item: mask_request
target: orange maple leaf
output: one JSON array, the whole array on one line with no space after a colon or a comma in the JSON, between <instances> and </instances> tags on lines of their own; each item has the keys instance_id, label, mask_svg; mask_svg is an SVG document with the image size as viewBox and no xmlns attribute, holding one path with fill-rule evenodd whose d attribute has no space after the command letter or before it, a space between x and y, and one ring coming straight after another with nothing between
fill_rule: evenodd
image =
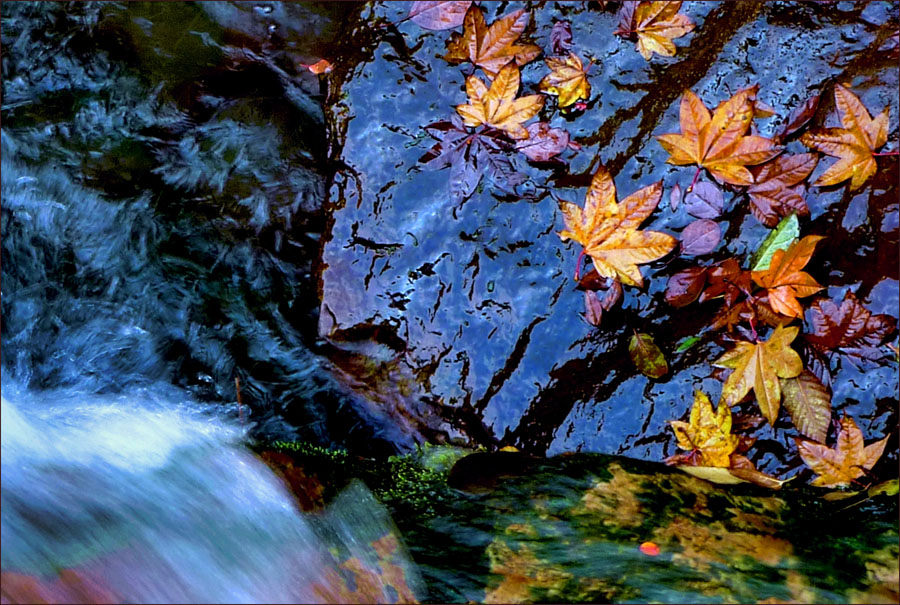
<instances>
[{"instance_id":1,"label":"orange maple leaf","mask_svg":"<svg viewBox=\"0 0 900 605\"><path fill-rule=\"evenodd\" d=\"M586 71L579 57L571 52L568 57L564 58L549 57L545 59L547 66L551 69L551 73L544 77L539 84L539 89L545 93L558 96L558 104L560 108L568 107L581 99L586 100L590 98L591 88L586 76Z\"/></svg>"},{"instance_id":2,"label":"orange maple leaf","mask_svg":"<svg viewBox=\"0 0 900 605\"><path fill-rule=\"evenodd\" d=\"M798 327L785 328L780 324L772 334L769 340L755 343L737 342L735 348L721 356L713 365L734 370L725 382L722 392L722 401L731 407L740 402L752 388L761 411L771 425L774 425L781 404L781 390L778 378L793 378L801 373L803 365L800 356L790 347L790 343L795 339L799 331Z\"/></svg>"},{"instance_id":3,"label":"orange maple leaf","mask_svg":"<svg viewBox=\"0 0 900 605\"><path fill-rule=\"evenodd\" d=\"M795 438L802 459L818 476L810 484L823 487L833 487L846 486L872 468L881 456L885 447L888 436L865 447L862 432L851 417L845 416L841 421L835 449L816 442Z\"/></svg>"},{"instance_id":4,"label":"orange maple leaf","mask_svg":"<svg viewBox=\"0 0 900 605\"><path fill-rule=\"evenodd\" d=\"M701 168L706 168L719 182L745 186L754 184L753 176L745 166L760 164L779 154L782 148L769 139L754 135L746 135L754 114L758 85L739 91L728 100L719 104L712 115L699 98L689 90L684 91L680 108L680 122L682 133L664 134L655 137L671 157L667 161L672 164L681 165L697 164Z\"/></svg>"},{"instance_id":5,"label":"orange maple leaf","mask_svg":"<svg viewBox=\"0 0 900 605\"><path fill-rule=\"evenodd\" d=\"M560 201L566 228L559 233L562 240L573 239L585 247L585 253L590 255L597 271L601 276L617 278L624 284L642 287L642 277L638 265L661 258L675 247L677 240L668 234L652 231L640 231L636 228L655 210L662 195L662 181L639 190L617 204L614 182L605 167L600 166L594 176L586 197L584 209L570 202Z\"/></svg>"},{"instance_id":6,"label":"orange maple leaf","mask_svg":"<svg viewBox=\"0 0 900 605\"><path fill-rule=\"evenodd\" d=\"M640 2L634 10L629 27L622 24L615 34L629 36L636 35L638 39L636 48L645 59L649 61L654 52L662 56L675 56L676 48L672 40L685 35L694 29L694 24L687 16L679 13L682 1L670 1Z\"/></svg>"},{"instance_id":7,"label":"orange maple leaf","mask_svg":"<svg viewBox=\"0 0 900 605\"><path fill-rule=\"evenodd\" d=\"M889 111L887 107L873 120L859 98L842 85L836 84L834 92L835 102L843 128L828 128L803 134L799 140L809 147L840 159L822 174L814 184L821 186L834 185L851 178L850 191L858 189L876 172L877 166L874 156L875 151L886 143L888 134Z\"/></svg>"},{"instance_id":8,"label":"orange maple leaf","mask_svg":"<svg viewBox=\"0 0 900 605\"><path fill-rule=\"evenodd\" d=\"M516 99L515 97L520 85L520 74L515 62L511 61L500 70L489 89L486 84L474 75L467 77L466 88L471 103L458 105L456 109L467 126L474 127L484 124L502 130L515 139L526 139L530 137L523 123L538 113L543 105L544 98L540 95L530 95Z\"/></svg>"},{"instance_id":9,"label":"orange maple leaf","mask_svg":"<svg viewBox=\"0 0 900 605\"><path fill-rule=\"evenodd\" d=\"M801 270L808 262L818 242L824 238L820 236L807 236L795 242L786 250L778 250L774 253L769 269L751 272L754 282L768 290L769 304L773 310L786 316L799 318L803 316L803 309L796 297L810 296L824 289L811 276Z\"/></svg>"},{"instance_id":10,"label":"orange maple leaf","mask_svg":"<svg viewBox=\"0 0 900 605\"><path fill-rule=\"evenodd\" d=\"M513 60L520 66L526 64L540 54L541 48L531 44L514 44L527 25L530 15L521 9L507 15L487 26L482 9L473 4L466 13L463 24L464 30L463 34L453 33L447 44L448 53L443 58L452 63L462 63L468 61L481 67L490 78L494 77L504 65Z\"/></svg>"}]
</instances>

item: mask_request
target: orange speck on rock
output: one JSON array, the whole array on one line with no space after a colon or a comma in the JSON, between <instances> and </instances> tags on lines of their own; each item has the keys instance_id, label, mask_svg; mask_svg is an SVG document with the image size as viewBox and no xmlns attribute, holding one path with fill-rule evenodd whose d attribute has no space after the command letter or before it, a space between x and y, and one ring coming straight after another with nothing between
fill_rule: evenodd
<instances>
[{"instance_id":1,"label":"orange speck on rock","mask_svg":"<svg viewBox=\"0 0 900 605\"><path fill-rule=\"evenodd\" d=\"M326 59L321 59L321 60L313 64L307 66L307 69L314 74L318 75L324 73L329 73L333 68L332 64Z\"/></svg>"},{"instance_id":2,"label":"orange speck on rock","mask_svg":"<svg viewBox=\"0 0 900 605\"><path fill-rule=\"evenodd\" d=\"M640 552L646 555L651 556L656 556L660 554L660 549L656 543L650 542L643 542L639 547Z\"/></svg>"}]
</instances>

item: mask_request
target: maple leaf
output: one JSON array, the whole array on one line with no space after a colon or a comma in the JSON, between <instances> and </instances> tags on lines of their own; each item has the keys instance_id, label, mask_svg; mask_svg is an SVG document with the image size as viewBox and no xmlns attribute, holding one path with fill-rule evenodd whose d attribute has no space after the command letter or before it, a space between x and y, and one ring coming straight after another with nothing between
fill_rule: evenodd
<instances>
[{"instance_id":1,"label":"maple leaf","mask_svg":"<svg viewBox=\"0 0 900 605\"><path fill-rule=\"evenodd\" d=\"M548 94L558 96L558 104L560 108L567 107L582 99L587 100L590 96L591 88L586 76L586 71L579 57L573 53L569 53L567 58L549 57L545 59L547 66L551 69L551 73L544 77L539 84L539 89Z\"/></svg>"},{"instance_id":2,"label":"maple leaf","mask_svg":"<svg viewBox=\"0 0 900 605\"><path fill-rule=\"evenodd\" d=\"M816 244L824 238L820 236L807 236L793 243L787 250L777 250L773 255L769 269L751 272L754 282L768 290L769 303L774 311L790 317L802 317L804 311L796 297L810 296L823 289L811 276L800 270L806 265L814 251Z\"/></svg>"},{"instance_id":3,"label":"maple leaf","mask_svg":"<svg viewBox=\"0 0 900 605\"><path fill-rule=\"evenodd\" d=\"M732 306L741 294L749 292L751 285L750 272L742 270L737 260L732 257L714 264L707 269L706 278L707 287L700 296L701 303L714 298L723 297L726 306Z\"/></svg>"},{"instance_id":4,"label":"maple leaf","mask_svg":"<svg viewBox=\"0 0 900 605\"><path fill-rule=\"evenodd\" d=\"M676 436L678 447L682 449L697 452L694 459L697 466L727 467L731 465L730 456L738 446L739 438L731 434L732 420L730 408L724 402L720 402L715 412L708 397L703 391L696 390L689 421L669 421Z\"/></svg>"},{"instance_id":5,"label":"maple leaf","mask_svg":"<svg viewBox=\"0 0 900 605\"><path fill-rule=\"evenodd\" d=\"M658 204L662 194L662 181L639 190L617 204L614 182L605 167L600 166L594 176L586 197L584 210L571 202L561 201L560 205L566 229L558 233L562 240L572 239L584 246L586 254L590 255L598 273L605 277L616 277L625 285L643 286L642 277L638 265L661 258L675 247L677 240L670 235L653 231L640 231L636 228L651 214Z\"/></svg>"},{"instance_id":6,"label":"maple leaf","mask_svg":"<svg viewBox=\"0 0 900 605\"><path fill-rule=\"evenodd\" d=\"M722 401L731 407L740 402L752 388L761 411L771 425L775 423L781 402L781 390L778 378L794 378L802 372L802 359L789 345L797 336L799 328L795 327L785 328L780 324L772 334L769 340L752 343L743 341L736 343L735 348L721 356L713 365L734 370L723 386Z\"/></svg>"},{"instance_id":7,"label":"maple leaf","mask_svg":"<svg viewBox=\"0 0 900 605\"><path fill-rule=\"evenodd\" d=\"M728 100L719 104L712 115L699 98L689 90L685 90L680 107L680 122L682 133L664 134L655 137L671 157L666 162L681 165L697 164L700 168L705 168L721 183L748 186L754 183L753 176L745 166L760 164L779 154L782 148L769 139L759 136L746 134L750 126L754 111L755 98L759 87L756 85L739 91Z\"/></svg>"},{"instance_id":8,"label":"maple leaf","mask_svg":"<svg viewBox=\"0 0 900 605\"><path fill-rule=\"evenodd\" d=\"M458 105L456 109L466 125L472 127L483 125L491 126L505 132L514 139L526 139L530 136L523 123L536 115L543 105L543 97L539 95L531 95L515 99L520 83L519 69L514 62L508 62L497 74L489 89L486 84L474 75L467 77L466 88L470 103Z\"/></svg>"},{"instance_id":9,"label":"maple leaf","mask_svg":"<svg viewBox=\"0 0 900 605\"><path fill-rule=\"evenodd\" d=\"M876 172L877 166L873 153L887 142L889 108L886 108L873 120L859 98L842 85L836 84L834 92L835 102L843 128L828 128L803 134L800 139L802 143L809 147L840 159L822 174L814 184L821 186L835 185L851 178L850 191L858 189Z\"/></svg>"},{"instance_id":10,"label":"maple leaf","mask_svg":"<svg viewBox=\"0 0 900 605\"><path fill-rule=\"evenodd\" d=\"M810 483L815 486L828 487L847 486L856 479L864 475L866 470L870 470L881 456L888 439L887 437L865 447L862 433L852 418L846 415L840 422L840 429L838 433L836 447L832 449L822 444L795 438L802 459L818 476Z\"/></svg>"},{"instance_id":11,"label":"maple leaf","mask_svg":"<svg viewBox=\"0 0 900 605\"><path fill-rule=\"evenodd\" d=\"M648 62L654 52L662 56L675 56L676 48L672 40L685 35L694 29L694 24L687 16L679 13L682 2L678 1L635 2L625 2L620 13L619 27L614 34L629 37L637 36L637 49Z\"/></svg>"},{"instance_id":12,"label":"maple leaf","mask_svg":"<svg viewBox=\"0 0 900 605\"><path fill-rule=\"evenodd\" d=\"M517 141L515 147L530 160L537 162L547 162L564 151L570 145L570 136L567 130L557 128L553 128L546 122L531 123L527 128L529 138Z\"/></svg>"},{"instance_id":13,"label":"maple leaf","mask_svg":"<svg viewBox=\"0 0 900 605\"><path fill-rule=\"evenodd\" d=\"M756 175L754 184L749 187L747 191L751 201L751 210L755 217L764 225L771 228L776 226L781 218L794 214L809 216L809 210L797 186L808 177L817 164L818 158L813 154L798 154L790 156L779 156L772 161L761 166Z\"/></svg>"},{"instance_id":14,"label":"maple leaf","mask_svg":"<svg viewBox=\"0 0 900 605\"><path fill-rule=\"evenodd\" d=\"M895 318L885 314L874 315L860 303L852 292L847 291L840 306L830 300L818 300L813 303L809 316L812 332L805 335L806 340L817 349L824 352L839 350L844 354L867 360L878 360L882 355L878 348L881 344L895 329Z\"/></svg>"},{"instance_id":15,"label":"maple leaf","mask_svg":"<svg viewBox=\"0 0 900 605\"><path fill-rule=\"evenodd\" d=\"M425 127L426 132L439 141L419 159L429 169L450 168L450 188L451 198L457 205L468 198L475 190L484 174L489 174L493 181L502 188L511 189L525 180L525 176L516 171L505 152L512 149L512 143L502 131L487 128L475 133L469 132L458 116L452 116L450 121L436 122Z\"/></svg>"},{"instance_id":16,"label":"maple leaf","mask_svg":"<svg viewBox=\"0 0 900 605\"><path fill-rule=\"evenodd\" d=\"M513 60L520 66L526 64L540 54L540 48L531 44L520 45L515 43L527 25L530 14L520 9L495 21L488 28L481 8L473 4L465 14L463 34L454 33L448 41L448 53L443 57L448 61L455 64L470 61L484 70L493 79L502 67Z\"/></svg>"}]
</instances>

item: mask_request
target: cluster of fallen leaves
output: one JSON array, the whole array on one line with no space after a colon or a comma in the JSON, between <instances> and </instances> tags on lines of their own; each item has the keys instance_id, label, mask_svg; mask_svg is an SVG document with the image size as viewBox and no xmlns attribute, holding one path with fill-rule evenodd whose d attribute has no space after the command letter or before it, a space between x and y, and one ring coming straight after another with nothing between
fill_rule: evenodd
<instances>
[{"instance_id":1,"label":"cluster of fallen leaves","mask_svg":"<svg viewBox=\"0 0 900 605\"><path fill-rule=\"evenodd\" d=\"M558 200L565 227L558 235L583 247L574 273L584 294L585 319L595 327L622 298L624 286L643 287L640 265L663 258L676 250L687 257L713 253L723 237L719 219L725 210L723 187L746 200L753 216L772 231L750 259L733 258L680 270L669 278L664 298L675 307L721 301L711 328L727 330L735 344L712 364L729 371L716 411L705 394L698 392L688 422L672 421L679 448L689 451L668 459L695 474L722 482L749 481L777 489L783 481L758 472L745 455L753 440L731 434L731 409L753 394L763 418L774 427L783 407L805 439L797 440L801 456L818 475L814 485L837 486L857 482L882 454L885 440L863 449L861 434L851 418L832 423L830 386L832 361L836 354L862 364L882 358L881 346L895 329L890 316L872 314L848 291L841 303L824 298L808 299L825 289L806 269L823 237L815 235L800 236L800 218L809 216L805 184L819 163L818 153L784 154L784 142L800 133L799 141L813 151L839 158L812 183L822 188L850 181L850 191L860 188L877 170L876 156L888 137L888 108L873 119L858 97L838 83L833 94L841 126L804 131L819 109L819 94L798 105L771 138L759 135L753 121L774 116L774 110L759 99L759 85L741 89L710 111L696 94L686 89L680 103L680 132L655 136L674 165L696 165L696 171L685 193L675 184L668 197L672 212L682 205L694 219L677 237L639 227L656 209L664 193L661 180L618 201L613 176L601 165L594 175L583 206ZM548 110L547 97L555 97L559 112L585 111L591 96L589 69L574 48L571 26L566 20L554 23L545 62L549 71L537 85L538 94L523 93L519 68L539 57L543 49L522 39L531 15L521 9L488 23L481 8L471 1L413 2L408 18L430 30L457 29L446 42L446 61L482 69L483 78L472 72L466 79L467 102L456 106L457 115L425 127L437 143L419 160L431 169L450 168L450 197L459 204L473 194L485 174L503 191L513 192L526 179L514 166L517 151L533 162L558 162L565 149L580 149L566 130L552 127L548 121L528 122ZM694 30L692 19L680 12L681 2L625 2L620 5L616 35L636 41L636 50L649 62L654 53L669 58L677 52L673 41ZM628 352L639 371L655 380L669 372L665 356L649 334L633 333ZM824 446L831 426L836 426L836 449ZM804 331L791 323L808 315L811 328ZM593 268L580 278L583 257L590 257ZM704 169L715 182L697 181Z\"/></svg>"},{"instance_id":2,"label":"cluster of fallen leaves","mask_svg":"<svg viewBox=\"0 0 900 605\"><path fill-rule=\"evenodd\" d=\"M776 227L744 269L736 257L705 266L693 266L671 275L664 297L675 307L721 299L723 305L712 326L738 332L744 337L713 364L732 371L723 384L721 406L736 406L752 392L763 417L774 427L783 403L798 431L810 440L798 441L801 456L820 476L813 484L833 487L849 485L871 468L884 446L872 460L850 456L855 462L833 471L823 480L826 461L840 458L847 431L855 430L861 445L862 437L851 418L842 420L837 435L837 451L824 446L832 420L830 387L832 366L823 357L841 353L860 362L877 360L884 356L879 347L894 330L893 317L871 314L848 290L842 304L819 297L808 307L811 329L805 333L800 344L805 360L792 348L801 328L790 324L808 312L801 300L825 290L805 269L823 236L800 236L798 216L808 216L802 185L815 168L819 158L815 154L778 155L783 151L777 141L746 133L760 113L756 86L738 92L710 113L696 95L687 90L681 102L680 119L682 133L657 136L657 140L670 154L669 163L698 166L694 181L704 168L723 186L745 187L752 213L766 226ZM858 189L877 169L873 154L887 141L887 108L874 120L856 96L843 85L835 85L835 103L843 128L829 128L803 133L799 140L811 148L841 158L817 179L815 186L830 186L850 180L850 190ZM689 213L706 221L719 215L723 206L720 189L710 183L692 186L693 192L684 198ZM793 135L808 122L818 104L818 96L790 116L777 139ZM680 447L703 453L703 440L695 447L688 447L684 426L673 424ZM703 455L671 457L670 463L696 465ZM714 467L740 468L728 459L710 454ZM767 340L759 332L772 328Z\"/></svg>"}]
</instances>

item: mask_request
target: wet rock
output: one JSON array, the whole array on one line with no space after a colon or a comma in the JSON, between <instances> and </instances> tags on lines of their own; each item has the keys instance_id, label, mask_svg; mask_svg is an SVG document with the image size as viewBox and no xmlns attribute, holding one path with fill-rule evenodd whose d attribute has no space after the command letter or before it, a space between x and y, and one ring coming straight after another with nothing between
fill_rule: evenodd
<instances>
[{"instance_id":1,"label":"wet rock","mask_svg":"<svg viewBox=\"0 0 900 605\"><path fill-rule=\"evenodd\" d=\"M685 415L696 387L717 394L721 386L708 364L729 346L718 336L705 332L702 342L685 353L674 354L677 342L700 333L716 311L714 304L677 310L664 301L666 279L691 263L676 257L644 267L649 285L643 290L627 288L621 309L608 312L599 331L580 319L584 298L570 279L579 249L555 236L563 221L549 192L579 204L599 160L613 173L620 198L661 179L666 189L690 184L691 170L666 164L667 154L650 135L678 131L678 102L688 87L712 107L740 88L759 83L761 100L774 107L779 117L757 121L760 134L771 137L793 109L818 91L829 100L832 80L849 81L869 108L897 107L897 68L881 46L896 27L896 7L885 3L867 5L686 3L683 9L698 27L678 42L677 57L644 62L631 43L608 35L615 27L615 12L586 5L537 8L525 36L547 48L553 21L571 20L575 52L596 61L589 77L594 93L585 112L562 115L549 99L540 119L568 130L583 149L562 154L567 166L530 165L521 155L511 159L528 180L514 189L485 177L470 199L455 205L448 191L448 171L425 171L417 161L433 143L422 127L451 117L455 105L465 102L464 71L441 60L446 33L426 31L403 19L403 7L387 4L365 9L346 35L361 50L362 62L333 82L329 112L341 164L328 192L331 227L321 253L319 334L337 349L360 350L359 335L370 333L389 344L406 392L390 399L423 426L441 413L451 437L458 431L473 442L491 446L511 444L533 453L593 450L658 460L674 452L666 422ZM860 284L864 294L882 278L896 279L898 265L883 252L896 249L897 229L887 198L896 200L896 163L886 162L862 195L881 201L885 233L869 234L874 243L860 248L864 222L851 233L834 232L847 201L845 188L812 188L808 198L812 220L803 224L803 232L830 236L815 260L820 282L839 269L838 284ZM731 223L714 260L749 257L769 231L751 216L745 194L727 191L724 218ZM834 408L865 416L892 396L869 387L883 383L896 389L896 372L883 365L868 379L852 379L845 367L837 377ZM659 382L638 375L625 354L632 329L652 333L673 371ZM779 424L777 435L766 425L753 434L760 438L756 460L764 470L777 472L797 464L787 424ZM676 212L661 206L642 227L676 234L692 221L683 207ZM522 68L522 94L534 93L546 67L538 60ZM877 412L873 428L897 425L897 413ZM813 125L822 122L834 103L824 99ZM375 18L397 25L374 31L367 23ZM853 270L843 265L847 250L858 250ZM787 141L791 153L805 150L796 140ZM890 129L896 133L897 117L893 112Z\"/></svg>"}]
</instances>

